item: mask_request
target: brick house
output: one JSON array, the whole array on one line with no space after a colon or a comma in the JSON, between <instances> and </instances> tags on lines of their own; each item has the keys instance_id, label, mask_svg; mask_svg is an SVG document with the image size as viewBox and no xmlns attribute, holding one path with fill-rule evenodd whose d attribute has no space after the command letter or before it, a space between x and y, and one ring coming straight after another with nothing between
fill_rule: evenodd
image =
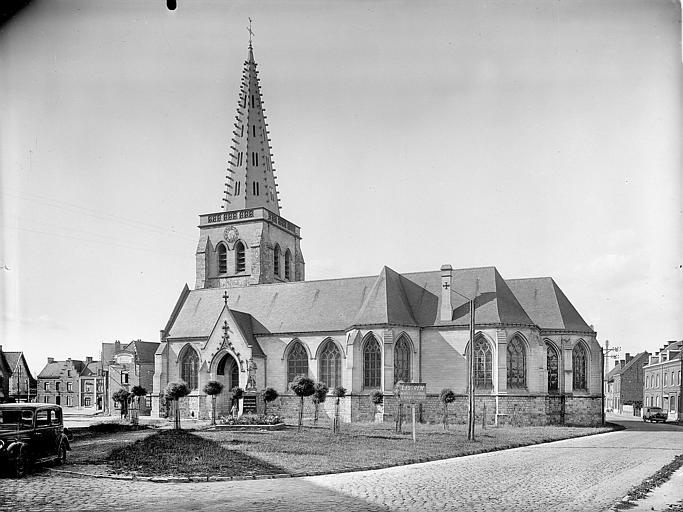
<instances>
[{"instance_id":1,"label":"brick house","mask_svg":"<svg viewBox=\"0 0 683 512\"><path fill-rule=\"evenodd\" d=\"M149 342L135 339L123 347L119 341L115 342L107 368L109 411L116 411L120 410L120 404L113 401L112 396L120 389L131 390L133 386L141 386L147 390L148 396L140 400L139 407L139 414L144 416L151 414L151 394L153 386L154 364L154 355L159 345L159 342Z\"/></svg>"},{"instance_id":2,"label":"brick house","mask_svg":"<svg viewBox=\"0 0 683 512\"><path fill-rule=\"evenodd\" d=\"M82 371L79 377L79 403L80 407L90 408L93 407L99 411L104 409L105 403L104 397L105 383L105 377L102 368L101 361L94 361L92 357L87 357Z\"/></svg>"},{"instance_id":3,"label":"brick house","mask_svg":"<svg viewBox=\"0 0 683 512\"><path fill-rule=\"evenodd\" d=\"M4 401L26 402L35 401L37 381L33 376L24 357L23 352L3 351L0 345L0 403Z\"/></svg>"},{"instance_id":4,"label":"brick house","mask_svg":"<svg viewBox=\"0 0 683 512\"><path fill-rule=\"evenodd\" d=\"M645 406L658 406L668 412L670 421L681 421L682 417L681 410L682 405L683 387L681 379L681 372L683 368L683 359L681 355L683 341L669 341L650 357L648 364L644 368L644 388L643 393Z\"/></svg>"},{"instance_id":5,"label":"brick house","mask_svg":"<svg viewBox=\"0 0 683 512\"><path fill-rule=\"evenodd\" d=\"M626 358L615 362L615 367L606 375L607 385L607 391L605 399L607 409L619 414L638 414L643 402L643 394L644 372L643 368L649 361L649 353L645 351L633 356L629 353L624 354Z\"/></svg>"},{"instance_id":6,"label":"brick house","mask_svg":"<svg viewBox=\"0 0 683 512\"><path fill-rule=\"evenodd\" d=\"M63 361L55 361L53 357L48 357L46 365L38 376L37 402L50 403L60 405L63 407L77 407L79 404L79 383L80 375L85 367L84 361L69 358Z\"/></svg>"}]
</instances>

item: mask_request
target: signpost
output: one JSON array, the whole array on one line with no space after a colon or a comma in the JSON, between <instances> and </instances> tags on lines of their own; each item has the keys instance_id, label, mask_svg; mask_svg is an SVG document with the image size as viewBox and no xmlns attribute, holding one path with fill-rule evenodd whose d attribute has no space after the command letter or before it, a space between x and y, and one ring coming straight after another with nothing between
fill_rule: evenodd
<instances>
[{"instance_id":1,"label":"signpost","mask_svg":"<svg viewBox=\"0 0 683 512\"><path fill-rule=\"evenodd\" d=\"M413 442L416 443L416 415L415 410L416 404L425 402L427 398L426 393L426 383L400 383L398 387L400 395L400 402L410 404L412 409L412 430Z\"/></svg>"}]
</instances>

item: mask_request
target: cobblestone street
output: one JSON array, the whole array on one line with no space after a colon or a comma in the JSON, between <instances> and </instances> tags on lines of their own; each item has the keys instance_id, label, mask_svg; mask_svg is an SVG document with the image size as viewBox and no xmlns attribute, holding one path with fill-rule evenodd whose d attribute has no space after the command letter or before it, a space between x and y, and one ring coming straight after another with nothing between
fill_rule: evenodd
<instances>
[{"instance_id":1,"label":"cobblestone street","mask_svg":"<svg viewBox=\"0 0 683 512\"><path fill-rule=\"evenodd\" d=\"M243 510L248 511L307 510L469 510L486 511L553 510L592 511L609 510L630 488L652 474L683 451L683 428L671 425L644 425L640 422L626 421L631 429L601 435L460 458L381 470L314 477L231 482L161 484L63 476L46 471L24 480L0 479L0 511L84 510Z\"/></svg>"}]
</instances>

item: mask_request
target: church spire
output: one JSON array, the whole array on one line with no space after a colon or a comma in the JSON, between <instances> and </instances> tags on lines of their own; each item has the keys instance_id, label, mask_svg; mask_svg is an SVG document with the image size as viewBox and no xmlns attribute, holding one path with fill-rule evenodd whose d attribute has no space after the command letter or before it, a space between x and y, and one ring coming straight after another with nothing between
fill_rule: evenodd
<instances>
[{"instance_id":1,"label":"church spire","mask_svg":"<svg viewBox=\"0 0 683 512\"><path fill-rule=\"evenodd\" d=\"M279 215L280 209L277 189L275 181L270 142L260 89L257 67L253 53L251 23L250 19L250 39L247 58L244 65L235 125L231 146L223 208L225 210L236 210L263 207Z\"/></svg>"}]
</instances>

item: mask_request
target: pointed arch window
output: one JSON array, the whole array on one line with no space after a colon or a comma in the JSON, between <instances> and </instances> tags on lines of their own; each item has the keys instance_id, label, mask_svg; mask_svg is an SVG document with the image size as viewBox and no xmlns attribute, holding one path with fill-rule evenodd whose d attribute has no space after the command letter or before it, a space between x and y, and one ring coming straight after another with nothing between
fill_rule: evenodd
<instances>
[{"instance_id":1,"label":"pointed arch window","mask_svg":"<svg viewBox=\"0 0 683 512\"><path fill-rule=\"evenodd\" d=\"M560 387L560 372L559 359L556 348L546 342L545 350L546 348L546 352L548 371L548 392L551 393L559 391Z\"/></svg>"},{"instance_id":2,"label":"pointed arch window","mask_svg":"<svg viewBox=\"0 0 683 512\"><path fill-rule=\"evenodd\" d=\"M328 340L325 344L320 353L319 362L319 372L320 380L331 389L341 385L341 353L333 341Z\"/></svg>"},{"instance_id":3,"label":"pointed arch window","mask_svg":"<svg viewBox=\"0 0 683 512\"><path fill-rule=\"evenodd\" d=\"M276 244L274 248L273 257L274 275L280 277L281 273L280 268L280 252L281 252L279 244Z\"/></svg>"},{"instance_id":4,"label":"pointed arch window","mask_svg":"<svg viewBox=\"0 0 683 512\"><path fill-rule=\"evenodd\" d=\"M475 338L474 347L474 373L475 389L489 389L493 387L492 382L492 352L490 344L482 337Z\"/></svg>"},{"instance_id":5,"label":"pointed arch window","mask_svg":"<svg viewBox=\"0 0 683 512\"><path fill-rule=\"evenodd\" d=\"M254 138L256 135L256 128L255 124L253 125L252 126L252 132Z\"/></svg>"},{"instance_id":6,"label":"pointed arch window","mask_svg":"<svg viewBox=\"0 0 683 512\"><path fill-rule=\"evenodd\" d=\"M285 263L284 261L285 266L284 271L286 280L290 280L291 278L291 253L289 249L287 249L285 253Z\"/></svg>"},{"instance_id":7,"label":"pointed arch window","mask_svg":"<svg viewBox=\"0 0 683 512\"><path fill-rule=\"evenodd\" d=\"M220 243L217 248L218 266L218 273L223 274L227 273L227 250L226 246L222 243Z\"/></svg>"},{"instance_id":8,"label":"pointed arch window","mask_svg":"<svg viewBox=\"0 0 683 512\"><path fill-rule=\"evenodd\" d=\"M516 335L507 345L507 388L526 388L526 355L523 341Z\"/></svg>"},{"instance_id":9,"label":"pointed arch window","mask_svg":"<svg viewBox=\"0 0 683 512\"><path fill-rule=\"evenodd\" d=\"M411 349L409 344L405 337L401 336L396 344L394 348L394 384L399 381L406 382L411 382L410 370L411 364Z\"/></svg>"},{"instance_id":10,"label":"pointed arch window","mask_svg":"<svg viewBox=\"0 0 683 512\"><path fill-rule=\"evenodd\" d=\"M308 375L308 354L301 342L295 341L287 355L287 384L291 383L297 375Z\"/></svg>"},{"instance_id":11,"label":"pointed arch window","mask_svg":"<svg viewBox=\"0 0 683 512\"><path fill-rule=\"evenodd\" d=\"M244 272L246 268L245 245L239 240L235 245L235 269L237 273Z\"/></svg>"},{"instance_id":12,"label":"pointed arch window","mask_svg":"<svg viewBox=\"0 0 683 512\"><path fill-rule=\"evenodd\" d=\"M381 387L382 361L381 350L376 338L371 335L366 342L363 351L363 388L377 388Z\"/></svg>"},{"instance_id":13,"label":"pointed arch window","mask_svg":"<svg viewBox=\"0 0 683 512\"><path fill-rule=\"evenodd\" d=\"M192 391L198 388L198 368L199 358L195 350L191 348L188 348L182 358L181 363L181 379L185 382Z\"/></svg>"},{"instance_id":14,"label":"pointed arch window","mask_svg":"<svg viewBox=\"0 0 683 512\"><path fill-rule=\"evenodd\" d=\"M573 383L573 390L587 390L587 353L582 343L577 343L572 352Z\"/></svg>"}]
</instances>

